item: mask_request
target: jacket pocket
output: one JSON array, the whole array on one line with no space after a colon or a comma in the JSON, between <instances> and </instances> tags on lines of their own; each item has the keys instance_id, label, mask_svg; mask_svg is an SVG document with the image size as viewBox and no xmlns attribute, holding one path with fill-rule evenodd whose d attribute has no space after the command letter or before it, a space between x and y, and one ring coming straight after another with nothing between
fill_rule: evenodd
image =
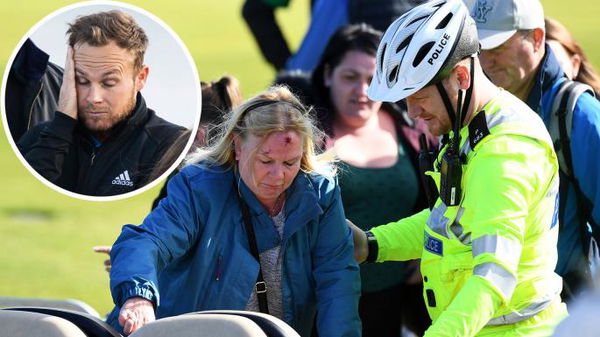
<instances>
[{"instance_id":1,"label":"jacket pocket","mask_svg":"<svg viewBox=\"0 0 600 337\"><path fill-rule=\"evenodd\" d=\"M446 309L459 292L469 276L472 275L472 269L473 259L470 250L464 252L454 253L448 252L442 257L433 257L429 254L427 254L431 257L423 259L421 268L424 280L424 299L430 316L434 320ZM443 242L448 245L448 240Z\"/></svg>"}]
</instances>

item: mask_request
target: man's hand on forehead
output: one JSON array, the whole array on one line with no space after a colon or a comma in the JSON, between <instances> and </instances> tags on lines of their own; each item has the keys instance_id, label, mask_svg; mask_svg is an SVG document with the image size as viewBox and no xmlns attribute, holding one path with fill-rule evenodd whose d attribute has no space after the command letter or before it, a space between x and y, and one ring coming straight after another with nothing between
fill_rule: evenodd
<instances>
[{"instance_id":1,"label":"man's hand on forehead","mask_svg":"<svg viewBox=\"0 0 600 337\"><path fill-rule=\"evenodd\" d=\"M73 47L69 46L67 52L64 71L63 75L63 79L60 91L58 105L58 111L63 113L74 119L77 119L77 96L75 80L75 68L73 54Z\"/></svg>"}]
</instances>

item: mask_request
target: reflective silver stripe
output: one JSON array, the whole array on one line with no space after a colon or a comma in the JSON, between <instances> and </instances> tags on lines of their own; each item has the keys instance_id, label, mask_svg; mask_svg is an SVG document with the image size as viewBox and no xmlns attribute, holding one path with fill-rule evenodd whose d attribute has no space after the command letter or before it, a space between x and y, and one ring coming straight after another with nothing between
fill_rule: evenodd
<instances>
[{"instance_id":1,"label":"reflective silver stripe","mask_svg":"<svg viewBox=\"0 0 600 337\"><path fill-rule=\"evenodd\" d=\"M490 131L495 127L501 124L509 122L520 122L525 125L536 126L542 125L536 114L526 113L518 109L518 106L507 106L505 104L500 110L495 112L496 113L485 114L487 126ZM460 152L466 156L472 151L468 138L461 148ZM552 144L549 138L544 139L548 144ZM503 94L508 95L505 91Z\"/></svg>"},{"instance_id":2,"label":"reflective silver stripe","mask_svg":"<svg viewBox=\"0 0 600 337\"><path fill-rule=\"evenodd\" d=\"M558 194L559 190L559 179L554 179L554 180L545 197L549 197L553 198L554 197Z\"/></svg>"},{"instance_id":3,"label":"reflective silver stripe","mask_svg":"<svg viewBox=\"0 0 600 337\"><path fill-rule=\"evenodd\" d=\"M506 109L501 111L501 113L485 114L487 127L491 130L494 127L502 123L509 121L517 121L521 119L515 113L514 109ZM468 136L460 149L460 153L464 155L464 156L468 156L472 150ZM505 111L509 112L507 115Z\"/></svg>"},{"instance_id":4,"label":"reflective silver stripe","mask_svg":"<svg viewBox=\"0 0 600 337\"><path fill-rule=\"evenodd\" d=\"M548 298L531 304L519 312L515 311L508 314L491 319L487 324L487 326L494 326L499 325L512 324L523 321L534 316L542 311L551 305L554 298Z\"/></svg>"},{"instance_id":5,"label":"reflective silver stripe","mask_svg":"<svg viewBox=\"0 0 600 337\"><path fill-rule=\"evenodd\" d=\"M562 285L559 280L558 286L552 291L545 294L543 297L538 299L530 304L526 307L519 311L512 310L512 312L502 316L496 317L492 319L488 322L487 326L510 324L513 324L527 319L534 316L547 308L555 301L560 301L560 294L562 290Z\"/></svg>"},{"instance_id":6,"label":"reflective silver stripe","mask_svg":"<svg viewBox=\"0 0 600 337\"><path fill-rule=\"evenodd\" d=\"M449 235L447 231L447 226L450 220L443 215L447 211L447 207L442 201L439 206L435 207L431 212L429 217L427 220L427 225L432 231L445 237L445 238L449 238Z\"/></svg>"},{"instance_id":7,"label":"reflective silver stripe","mask_svg":"<svg viewBox=\"0 0 600 337\"><path fill-rule=\"evenodd\" d=\"M520 259L522 248L521 243L496 235L484 235L473 240L472 247L473 256L475 257L481 254L488 253L494 254L497 259L506 263L510 266L514 266L516 267Z\"/></svg>"},{"instance_id":8,"label":"reflective silver stripe","mask_svg":"<svg viewBox=\"0 0 600 337\"><path fill-rule=\"evenodd\" d=\"M460 207L457 213L456 219L455 220L450 227L450 231L457 237L459 241L466 245L470 245L471 243L471 234L470 232L464 233L464 229L462 225L460 224L460 220L462 217L465 211L463 207Z\"/></svg>"},{"instance_id":9,"label":"reflective silver stripe","mask_svg":"<svg viewBox=\"0 0 600 337\"><path fill-rule=\"evenodd\" d=\"M467 138L460 150L460 153L464 155L466 157L472 150L471 148L469 139Z\"/></svg>"},{"instance_id":10,"label":"reflective silver stripe","mask_svg":"<svg viewBox=\"0 0 600 337\"><path fill-rule=\"evenodd\" d=\"M491 262L476 265L472 274L480 276L491 282L495 286L499 289L506 298L510 299L514 290L516 286L517 280L515 276L498 264Z\"/></svg>"},{"instance_id":11,"label":"reflective silver stripe","mask_svg":"<svg viewBox=\"0 0 600 337\"><path fill-rule=\"evenodd\" d=\"M486 115L486 121L490 130L497 125L509 122L518 122L522 125L527 126L534 133L531 133L526 136L540 140L552 146L552 141L542 121L536 113L532 113L525 103L522 102L513 98L514 102L520 104L511 104L511 106L507 108L503 107L499 112L492 114ZM540 133L542 130L545 132Z\"/></svg>"},{"instance_id":12,"label":"reflective silver stripe","mask_svg":"<svg viewBox=\"0 0 600 337\"><path fill-rule=\"evenodd\" d=\"M526 117L531 117L527 114L519 111L513 107L504 105L501 109L495 113L490 114L486 114L486 120L489 130L501 124L508 122L522 122L527 123L530 118L523 118Z\"/></svg>"},{"instance_id":13,"label":"reflective silver stripe","mask_svg":"<svg viewBox=\"0 0 600 337\"><path fill-rule=\"evenodd\" d=\"M457 210L457 214L455 218L455 222L459 222L462 217L463 216L465 211L464 207L459 207L458 212Z\"/></svg>"}]
</instances>

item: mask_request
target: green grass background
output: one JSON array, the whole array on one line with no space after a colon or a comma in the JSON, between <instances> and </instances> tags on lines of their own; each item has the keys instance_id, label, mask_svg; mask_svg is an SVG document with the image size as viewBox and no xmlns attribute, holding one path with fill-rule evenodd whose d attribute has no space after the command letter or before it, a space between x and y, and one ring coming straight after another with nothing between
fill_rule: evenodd
<instances>
[{"instance_id":1,"label":"green grass background","mask_svg":"<svg viewBox=\"0 0 600 337\"><path fill-rule=\"evenodd\" d=\"M102 266L103 256L92 252L91 247L98 244L112 244L123 224L140 222L149 210L151 201L157 193L157 188L125 200L109 202L94 202L77 200L54 191L34 178L24 167L13 152L2 130L0 136L0 296L19 296L78 299L88 303L101 313L107 313L112 306L108 285L108 277ZM231 74L239 79L246 97L255 94L267 85L274 75L273 71L262 59L240 15L242 0L166 0L129 1L155 14L168 24L185 42L195 60L201 80L210 80L225 74ZM0 66L3 75L5 66L16 45L27 31L38 21L51 12L74 1L27 0L27 1L0 1L0 30L2 38L0 45ZM600 26L597 17L600 7L595 1L575 0L570 1L546 0L544 4L547 15L559 19L575 34L597 69L600 65L600 46L597 42ZM278 18L293 48L297 47L308 25L308 0L293 0L289 8L278 10ZM41 214L38 217L22 214Z\"/></svg>"}]
</instances>

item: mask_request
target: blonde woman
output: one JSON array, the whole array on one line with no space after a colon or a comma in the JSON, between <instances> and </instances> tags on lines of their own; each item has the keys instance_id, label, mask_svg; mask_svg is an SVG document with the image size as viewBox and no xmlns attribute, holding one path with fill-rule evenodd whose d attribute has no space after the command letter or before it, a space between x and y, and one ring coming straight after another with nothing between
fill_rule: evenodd
<instances>
[{"instance_id":1,"label":"blonde woman","mask_svg":"<svg viewBox=\"0 0 600 337\"><path fill-rule=\"evenodd\" d=\"M140 226L126 225L112 248L111 290L116 307L107 319L109 323L126 334L157 318L210 309L229 309L263 311L262 290L266 289L266 300L269 313L284 320L303 336L309 336L318 310L316 323L319 336L360 336L360 326L357 309L360 286L358 268L352 257L353 249L351 233L346 224L338 187L329 164L319 161L313 150L315 129L304 107L285 87L272 87L238 107L224 122L218 140L193 156L192 163L170 180L167 196ZM251 252L252 235L246 234L247 222L254 231L260 264ZM257 277L262 274L265 284Z\"/></svg>"}]
</instances>

